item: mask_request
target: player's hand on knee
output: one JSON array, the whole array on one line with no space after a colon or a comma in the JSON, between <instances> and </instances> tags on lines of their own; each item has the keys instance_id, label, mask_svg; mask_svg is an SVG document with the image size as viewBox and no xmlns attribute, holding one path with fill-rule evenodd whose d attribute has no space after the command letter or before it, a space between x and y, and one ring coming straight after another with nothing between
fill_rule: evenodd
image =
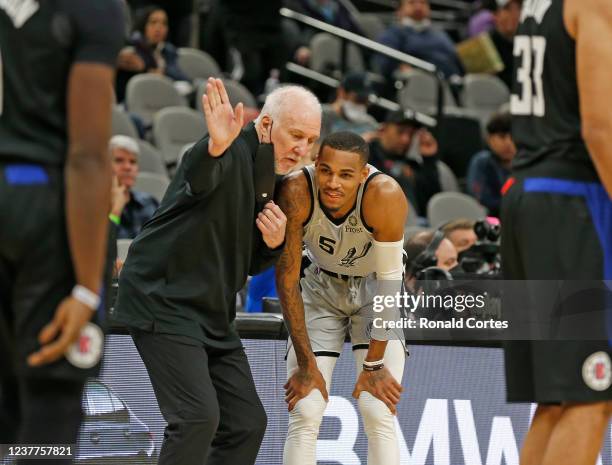
<instances>
[{"instance_id":1,"label":"player's hand on knee","mask_svg":"<svg viewBox=\"0 0 612 465\"><path fill-rule=\"evenodd\" d=\"M209 154L214 157L221 156L238 136L242 128L244 119L244 111L243 104L239 103L233 110L226 90L221 79L209 78L206 87L206 92L202 97L202 103L209 135Z\"/></svg>"},{"instance_id":2,"label":"player's hand on knee","mask_svg":"<svg viewBox=\"0 0 612 465\"><path fill-rule=\"evenodd\" d=\"M288 380L284 387L286 391L285 396L285 401L288 405L288 411L292 411L299 400L305 397L314 389L318 389L327 403L328 395L325 381L318 368L315 366L311 367L299 368Z\"/></svg>"},{"instance_id":3,"label":"player's hand on knee","mask_svg":"<svg viewBox=\"0 0 612 465\"><path fill-rule=\"evenodd\" d=\"M72 297L67 297L59 305L54 316L53 320L44 327L39 334L38 340L42 347L36 352L27 357L29 366L41 366L55 361L62 357L71 345L78 337L82 328L91 318L94 312L86 305Z\"/></svg>"},{"instance_id":4,"label":"player's hand on knee","mask_svg":"<svg viewBox=\"0 0 612 465\"><path fill-rule=\"evenodd\" d=\"M399 402L401 393L404 388L396 381L387 368L383 368L376 371L362 371L359 376L354 390L352 394L354 398L358 399L362 391L367 391L375 397L385 403L394 416L396 413L396 406Z\"/></svg>"},{"instance_id":5,"label":"player's hand on knee","mask_svg":"<svg viewBox=\"0 0 612 465\"><path fill-rule=\"evenodd\" d=\"M274 249L283 244L285 238L285 234L287 219L285 215L279 207L272 200L265 205L263 210L258 215L256 220L257 228L261 231L264 242L270 249Z\"/></svg>"}]
</instances>

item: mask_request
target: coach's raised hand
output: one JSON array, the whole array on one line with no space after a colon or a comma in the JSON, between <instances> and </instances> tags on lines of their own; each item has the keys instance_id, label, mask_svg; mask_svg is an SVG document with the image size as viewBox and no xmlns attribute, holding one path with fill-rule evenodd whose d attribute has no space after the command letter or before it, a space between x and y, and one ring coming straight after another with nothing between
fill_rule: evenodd
<instances>
[{"instance_id":1,"label":"coach's raised hand","mask_svg":"<svg viewBox=\"0 0 612 465\"><path fill-rule=\"evenodd\" d=\"M235 109L232 109L229 98L223 83L220 79L209 78L206 88L206 92L202 97L202 102L206 120L209 136L209 146L208 144L209 155L216 157L222 155L231 144L238 136L243 125L244 113L242 103L238 103Z\"/></svg>"}]
</instances>

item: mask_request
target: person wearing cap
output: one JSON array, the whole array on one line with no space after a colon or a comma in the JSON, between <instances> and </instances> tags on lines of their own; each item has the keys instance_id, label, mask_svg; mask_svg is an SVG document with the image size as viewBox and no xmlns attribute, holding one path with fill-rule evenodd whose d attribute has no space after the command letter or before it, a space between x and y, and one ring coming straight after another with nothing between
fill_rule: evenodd
<instances>
[{"instance_id":1,"label":"person wearing cap","mask_svg":"<svg viewBox=\"0 0 612 465\"><path fill-rule=\"evenodd\" d=\"M372 165L392 177L399 183L410 203L417 211L418 216L425 216L428 200L435 194L441 191L437 162L438 143L421 119L420 115L409 110L398 110L389 112L376 138L369 143ZM422 159L421 163L407 156L415 135L418 137L418 151Z\"/></svg>"},{"instance_id":2,"label":"person wearing cap","mask_svg":"<svg viewBox=\"0 0 612 465\"><path fill-rule=\"evenodd\" d=\"M377 130L379 125L375 118L367 113L367 105L369 96L373 91L371 81L366 73L356 72L349 72L343 78L337 90L335 101L328 105L324 105L322 129L321 134L321 139L333 132L344 131L351 131L363 136L373 132Z\"/></svg>"},{"instance_id":3,"label":"person wearing cap","mask_svg":"<svg viewBox=\"0 0 612 465\"><path fill-rule=\"evenodd\" d=\"M139 146L133 138L123 135L116 135L111 138L109 145L113 175L112 200L112 205L109 218L117 227L117 239L134 239L148 220L153 216L159 205L158 201L150 194L134 190L133 187L139 172L138 160L139 152Z\"/></svg>"}]
</instances>

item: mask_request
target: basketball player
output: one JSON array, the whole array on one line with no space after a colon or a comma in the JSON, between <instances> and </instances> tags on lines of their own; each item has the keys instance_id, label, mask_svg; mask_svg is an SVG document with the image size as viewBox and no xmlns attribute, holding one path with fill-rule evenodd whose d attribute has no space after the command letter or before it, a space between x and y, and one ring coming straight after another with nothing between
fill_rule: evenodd
<instances>
[{"instance_id":1,"label":"basketball player","mask_svg":"<svg viewBox=\"0 0 612 465\"><path fill-rule=\"evenodd\" d=\"M81 395L86 378L96 374L102 350L103 336L99 327L88 321L98 321L106 245L111 182L110 162L107 150L115 63L123 35L122 9L119 0L64 0L50 1L0 1L0 352L0 444L75 444L82 416ZM71 458L53 456L38 463L67 464ZM83 328L85 332L78 347L73 344Z\"/></svg>"},{"instance_id":2,"label":"basketball player","mask_svg":"<svg viewBox=\"0 0 612 465\"><path fill-rule=\"evenodd\" d=\"M533 280L612 280L612 151L608 135L612 133L610 64L612 60L612 10L607 0L527 0L522 4L521 23L514 41L516 79L511 100L513 119L513 138L519 150L513 164L515 176L506 182L502 213L502 261L506 279ZM581 342L553 341L525 342L519 341L506 345L507 394L510 401L537 402L538 406L521 453L521 465L589 465L595 463L610 416L612 373L608 342L586 341Z\"/></svg>"},{"instance_id":3,"label":"basketball player","mask_svg":"<svg viewBox=\"0 0 612 465\"><path fill-rule=\"evenodd\" d=\"M368 163L368 146L360 136L350 132L337 132L324 139L315 164L289 176L282 185L279 204L287 217L286 244L276 269L277 289L291 338L287 359L288 382L285 386L290 419L284 453L284 465L314 465L316 461L315 447L336 360L341 353L347 329L350 330L358 377L353 395L358 401L368 439L368 461L369 465L400 464L394 418L402 389L401 384L405 358L402 336L373 327L370 335L372 302L375 294L394 294L401 291L403 247L403 228L407 213L407 201L400 186L390 177L379 172ZM307 259L311 262L300 281L303 243L306 248ZM389 319L398 314L396 309L391 309L383 319Z\"/></svg>"}]
</instances>

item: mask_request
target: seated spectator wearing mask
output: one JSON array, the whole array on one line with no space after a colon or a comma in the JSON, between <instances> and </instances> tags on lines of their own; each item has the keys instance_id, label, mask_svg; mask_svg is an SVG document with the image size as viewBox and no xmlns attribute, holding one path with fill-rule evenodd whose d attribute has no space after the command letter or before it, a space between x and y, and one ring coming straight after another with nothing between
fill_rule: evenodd
<instances>
[{"instance_id":1,"label":"seated spectator wearing mask","mask_svg":"<svg viewBox=\"0 0 612 465\"><path fill-rule=\"evenodd\" d=\"M447 78L454 75L462 75L464 71L455 49L455 45L447 33L432 26L430 18L430 6L428 0L402 0L397 11L399 24L393 25L384 31L378 39L378 42L423 60L434 64ZM398 68L398 61L383 55L375 55L375 65L380 73L384 76L391 76ZM406 71L410 69L409 65L402 64L399 68L400 71Z\"/></svg>"},{"instance_id":2,"label":"seated spectator wearing mask","mask_svg":"<svg viewBox=\"0 0 612 465\"><path fill-rule=\"evenodd\" d=\"M166 76L176 81L189 81L189 79L178 66L177 62L178 56L176 48L166 41L168 33L168 19L165 11L157 6L149 6L139 11L134 24L134 30L128 42L128 46L120 51L117 64L118 71L116 88L117 100L121 102L125 96L125 89L128 81L132 76L142 73L152 73Z\"/></svg>"},{"instance_id":3,"label":"seated spectator wearing mask","mask_svg":"<svg viewBox=\"0 0 612 465\"><path fill-rule=\"evenodd\" d=\"M451 241L451 242L459 255L473 246L477 241L477 236L474 230L475 221L467 219L457 219L444 224L439 228L444 234L445 237Z\"/></svg>"},{"instance_id":4,"label":"seated spectator wearing mask","mask_svg":"<svg viewBox=\"0 0 612 465\"><path fill-rule=\"evenodd\" d=\"M109 149L112 160L113 182L112 203L110 219L117 227L117 239L134 239L148 220L152 217L159 205L158 201L148 193L136 191L132 189L135 183L139 170L138 164L139 148L135 140L127 136L121 135L114 135L109 142Z\"/></svg>"},{"instance_id":5,"label":"seated spectator wearing mask","mask_svg":"<svg viewBox=\"0 0 612 465\"><path fill-rule=\"evenodd\" d=\"M467 178L467 186L469 193L477 199L481 204L487 208L491 216L499 216L501 200L501 190L510 173L511 163L516 153L516 147L511 136L511 117L508 112L493 114L486 127L488 150L484 150L473 156L468 169Z\"/></svg>"},{"instance_id":6,"label":"seated spectator wearing mask","mask_svg":"<svg viewBox=\"0 0 612 465\"><path fill-rule=\"evenodd\" d=\"M350 131L358 134L364 137L378 129L379 124L374 117L367 113L367 106L369 94L373 93L371 83L366 73L354 72L350 72L346 74L336 92L336 98L333 103L329 104L323 105L323 118L321 134L321 140L326 136L334 132L345 131Z\"/></svg>"},{"instance_id":7,"label":"seated spectator wearing mask","mask_svg":"<svg viewBox=\"0 0 612 465\"><path fill-rule=\"evenodd\" d=\"M438 144L432 134L417 120L413 112L400 110L389 112L376 138L369 143L370 155L370 163L381 171L395 179L400 185L411 205L416 209L419 216L425 216L428 200L435 194L441 191L437 162ZM419 152L422 159L421 163L407 157L410 148L415 134L418 138Z\"/></svg>"}]
</instances>

